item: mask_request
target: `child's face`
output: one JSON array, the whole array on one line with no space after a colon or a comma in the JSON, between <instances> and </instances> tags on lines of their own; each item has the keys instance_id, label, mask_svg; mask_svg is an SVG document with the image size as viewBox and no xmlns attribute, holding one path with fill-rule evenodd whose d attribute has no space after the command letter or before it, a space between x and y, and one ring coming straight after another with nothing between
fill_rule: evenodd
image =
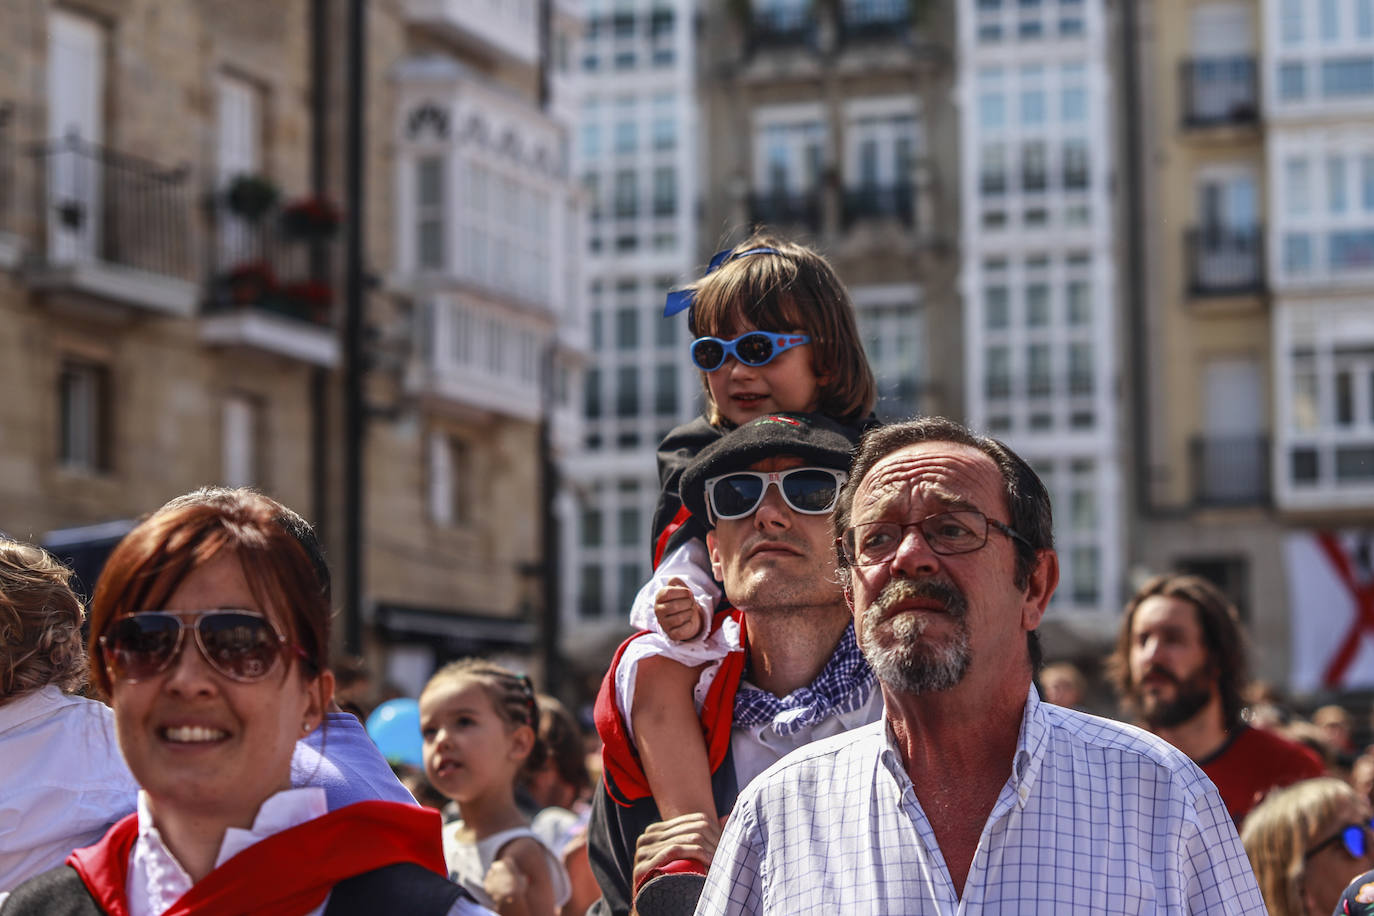
<instances>
[{"instance_id":1,"label":"child's face","mask_svg":"<svg viewBox=\"0 0 1374 916\"><path fill-rule=\"evenodd\" d=\"M811 344L805 344L784 351L762 366L748 366L729 355L719 368L706 374L708 389L722 416L737 427L758 417L781 412L794 413L815 411L819 403L822 380L813 371ZM741 325L719 335L724 339L732 339L759 328L748 325ZM788 328L764 329L785 333L798 330Z\"/></svg>"},{"instance_id":2,"label":"child's face","mask_svg":"<svg viewBox=\"0 0 1374 916\"><path fill-rule=\"evenodd\" d=\"M443 795L461 804L480 797L494 790L510 791L518 768L523 758L516 735L519 730L510 728L497 712L486 690L475 680L464 678L448 678L426 688L419 701L424 765L430 781Z\"/></svg>"}]
</instances>

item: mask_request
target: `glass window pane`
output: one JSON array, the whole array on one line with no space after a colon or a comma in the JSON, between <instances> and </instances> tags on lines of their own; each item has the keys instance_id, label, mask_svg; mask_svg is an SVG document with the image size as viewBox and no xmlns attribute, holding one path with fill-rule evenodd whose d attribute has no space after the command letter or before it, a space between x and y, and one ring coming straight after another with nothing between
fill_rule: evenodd
<instances>
[{"instance_id":1,"label":"glass window pane","mask_svg":"<svg viewBox=\"0 0 1374 916\"><path fill-rule=\"evenodd\" d=\"M639 315L637 309L630 307L616 309L616 345L619 350L634 350L638 345L639 335L638 331Z\"/></svg>"},{"instance_id":2,"label":"glass window pane","mask_svg":"<svg viewBox=\"0 0 1374 916\"><path fill-rule=\"evenodd\" d=\"M1295 101L1303 99L1306 93L1305 84L1306 67L1303 63L1286 62L1279 65L1278 74L1279 94L1281 99L1288 101Z\"/></svg>"},{"instance_id":3,"label":"glass window pane","mask_svg":"<svg viewBox=\"0 0 1374 916\"><path fill-rule=\"evenodd\" d=\"M1007 328L1009 324L1009 296L1007 287L999 285L986 287L984 294L986 328L994 330Z\"/></svg>"},{"instance_id":4,"label":"glass window pane","mask_svg":"<svg viewBox=\"0 0 1374 916\"><path fill-rule=\"evenodd\" d=\"M1280 37L1283 45L1300 45L1304 39L1304 17L1303 4L1306 0L1281 0L1280 15Z\"/></svg>"},{"instance_id":5,"label":"glass window pane","mask_svg":"<svg viewBox=\"0 0 1374 916\"><path fill-rule=\"evenodd\" d=\"M1033 283L1026 288L1026 320L1028 325L1032 327L1042 327L1050 324L1050 290L1047 283Z\"/></svg>"},{"instance_id":6,"label":"glass window pane","mask_svg":"<svg viewBox=\"0 0 1374 916\"><path fill-rule=\"evenodd\" d=\"M1073 280L1068 282L1066 289L1068 323L1072 325L1079 325L1088 324L1091 320L1090 285L1087 280Z\"/></svg>"}]
</instances>

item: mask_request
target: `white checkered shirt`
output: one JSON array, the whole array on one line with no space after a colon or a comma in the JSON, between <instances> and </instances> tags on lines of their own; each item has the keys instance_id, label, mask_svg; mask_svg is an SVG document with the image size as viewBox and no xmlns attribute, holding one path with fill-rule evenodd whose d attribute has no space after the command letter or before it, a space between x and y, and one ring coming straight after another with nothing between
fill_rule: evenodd
<instances>
[{"instance_id":1,"label":"white checkered shirt","mask_svg":"<svg viewBox=\"0 0 1374 916\"><path fill-rule=\"evenodd\" d=\"M1044 914L1265 913L1264 904L1237 834L1214 786L1186 756L1155 736L1128 725L1041 703L1032 687L1026 706L1012 772L984 826L960 900L939 847L884 720L804 747L768 769L739 796L715 856L696 914L940 914Z\"/></svg>"}]
</instances>

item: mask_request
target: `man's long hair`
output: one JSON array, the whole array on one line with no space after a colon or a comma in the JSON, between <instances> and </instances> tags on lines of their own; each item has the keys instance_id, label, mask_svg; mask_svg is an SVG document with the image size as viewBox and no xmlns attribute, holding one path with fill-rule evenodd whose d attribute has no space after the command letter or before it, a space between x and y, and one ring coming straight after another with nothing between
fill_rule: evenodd
<instances>
[{"instance_id":1,"label":"man's long hair","mask_svg":"<svg viewBox=\"0 0 1374 916\"><path fill-rule=\"evenodd\" d=\"M1186 601L1194 607L1207 651L1209 664L1216 676L1223 712L1224 725L1228 731L1240 726L1244 701L1242 692L1249 679L1243 633L1236 608L1215 585L1198 576L1173 573L1156 575L1144 584L1126 606L1114 651L1107 661L1107 673L1126 704L1134 706L1134 684L1129 665L1134 614L1147 598L1158 596Z\"/></svg>"}]
</instances>

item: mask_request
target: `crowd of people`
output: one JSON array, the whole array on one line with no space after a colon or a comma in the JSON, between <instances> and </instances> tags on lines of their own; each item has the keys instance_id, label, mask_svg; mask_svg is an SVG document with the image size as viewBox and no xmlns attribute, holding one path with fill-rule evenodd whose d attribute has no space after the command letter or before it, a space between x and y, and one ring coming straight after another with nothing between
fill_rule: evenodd
<instances>
[{"instance_id":1,"label":"crowd of people","mask_svg":"<svg viewBox=\"0 0 1374 916\"><path fill-rule=\"evenodd\" d=\"M1049 493L1030 465L1006 445L939 416L882 424L874 414L875 387L845 288L818 252L761 234L713 259L703 279L669 295L665 321L685 310L708 411L667 435L658 452L662 490L652 529L655 570L629 610L638 631L611 658L593 713L602 751L589 770L579 723L524 674L475 657L439 667L418 696L419 757L414 768L385 759L360 722L376 694L364 663L331 659L330 571L313 529L292 510L253 490L205 487L154 510L115 547L85 608L62 565L33 545L0 539L0 760L0 916L53 913L165 916L171 914L499 913L505 916L722 913L1271 913L1289 916L1374 913L1374 753L1356 751L1349 711L1325 706L1308 723L1250 684L1243 629L1225 594L1202 578L1166 572L1143 583L1126 606L1105 675L1121 697L1123 721L1088 714L1089 679L1064 661L1046 666L1038 628L1060 579Z\"/></svg>"}]
</instances>

